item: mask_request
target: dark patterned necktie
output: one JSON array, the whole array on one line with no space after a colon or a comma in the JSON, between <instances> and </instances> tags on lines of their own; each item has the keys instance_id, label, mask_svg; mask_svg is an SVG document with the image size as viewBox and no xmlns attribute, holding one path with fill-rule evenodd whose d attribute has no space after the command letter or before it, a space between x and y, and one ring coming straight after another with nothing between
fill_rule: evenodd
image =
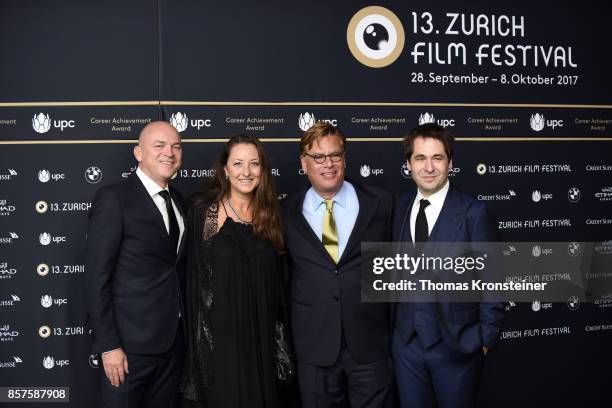
<instances>
[{"instance_id":1,"label":"dark patterned necktie","mask_svg":"<svg viewBox=\"0 0 612 408\"><path fill-rule=\"evenodd\" d=\"M416 218L415 229L415 251L417 256L421 254L425 243L428 239L429 233L429 229L427 220L425 212L425 208L430 205L429 201L425 199L420 199L420 207Z\"/></svg>"},{"instance_id":2,"label":"dark patterned necktie","mask_svg":"<svg viewBox=\"0 0 612 408\"><path fill-rule=\"evenodd\" d=\"M172 204L171 198L169 192L166 190L161 190L158 194L164 199L168 216L169 222L169 235L172 246L176 253L178 244L180 231L178 223Z\"/></svg>"}]
</instances>

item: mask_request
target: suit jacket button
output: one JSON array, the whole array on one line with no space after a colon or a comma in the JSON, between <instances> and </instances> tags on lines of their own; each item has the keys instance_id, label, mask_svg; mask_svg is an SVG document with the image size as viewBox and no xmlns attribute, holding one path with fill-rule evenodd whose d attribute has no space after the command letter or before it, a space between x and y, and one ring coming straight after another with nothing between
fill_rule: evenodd
<instances>
[{"instance_id":1,"label":"suit jacket button","mask_svg":"<svg viewBox=\"0 0 612 408\"><path fill-rule=\"evenodd\" d=\"M339 272L336 268L336 270L334 270L334 274L337 275L339 274Z\"/></svg>"},{"instance_id":2,"label":"suit jacket button","mask_svg":"<svg viewBox=\"0 0 612 408\"><path fill-rule=\"evenodd\" d=\"M339 300L339 296L335 295L333 297L334 300L338 301Z\"/></svg>"}]
</instances>

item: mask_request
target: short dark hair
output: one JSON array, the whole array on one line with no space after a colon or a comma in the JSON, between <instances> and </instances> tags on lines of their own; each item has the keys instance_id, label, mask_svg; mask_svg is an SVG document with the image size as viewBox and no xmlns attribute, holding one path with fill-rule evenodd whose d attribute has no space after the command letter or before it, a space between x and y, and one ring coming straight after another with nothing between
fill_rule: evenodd
<instances>
[{"instance_id":1,"label":"short dark hair","mask_svg":"<svg viewBox=\"0 0 612 408\"><path fill-rule=\"evenodd\" d=\"M403 140L404 156L405 160L410 160L413 152L414 144L414 140L419 137L426 138L431 138L440 141L444 146L445 152L449 161L452 159L454 150L454 136L445 128L433 123L427 123L414 128L405 136Z\"/></svg>"},{"instance_id":2,"label":"short dark hair","mask_svg":"<svg viewBox=\"0 0 612 408\"><path fill-rule=\"evenodd\" d=\"M338 128L330 124L322 122L316 123L303 134L300 141L300 154L304 154L306 150L310 149L314 143L323 137L326 137L332 135L336 136L340 139L342 146L343 151L346 145L346 138L342 131Z\"/></svg>"}]
</instances>

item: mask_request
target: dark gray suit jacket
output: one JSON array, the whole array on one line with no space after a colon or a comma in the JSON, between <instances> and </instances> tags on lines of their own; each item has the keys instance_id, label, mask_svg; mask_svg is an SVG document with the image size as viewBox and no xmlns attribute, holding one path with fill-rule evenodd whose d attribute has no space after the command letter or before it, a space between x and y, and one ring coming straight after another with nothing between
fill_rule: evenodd
<instances>
[{"instance_id":1,"label":"dark gray suit jacket","mask_svg":"<svg viewBox=\"0 0 612 408\"><path fill-rule=\"evenodd\" d=\"M351 356L360 363L367 363L384 359L390 355L390 342L391 328L389 304L383 303L361 303L360 242L382 242L391 240L392 197L389 193L376 187L362 186L351 182L356 191L360 207L356 222L345 249L337 265L326 251L320 240L314 233L302 213L302 206L307 189L287 199L282 206L285 228L285 235L291 270L291 312L293 335L298 362L319 366L331 365L337 360L341 347L342 331Z\"/></svg>"}]
</instances>

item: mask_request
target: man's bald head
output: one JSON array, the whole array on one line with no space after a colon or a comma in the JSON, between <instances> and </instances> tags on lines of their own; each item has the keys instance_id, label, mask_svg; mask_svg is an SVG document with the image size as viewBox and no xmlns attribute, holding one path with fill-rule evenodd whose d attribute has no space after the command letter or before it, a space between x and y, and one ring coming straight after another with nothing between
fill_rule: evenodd
<instances>
[{"instance_id":1,"label":"man's bald head","mask_svg":"<svg viewBox=\"0 0 612 408\"><path fill-rule=\"evenodd\" d=\"M168 182L180 168L182 161L182 154L181 139L179 133L173 126L166 122L160 121L156 121L149 124L144 127L139 136L138 145L134 147L134 155L139 163L139 168L150 178L162 188L166 187Z\"/></svg>"},{"instance_id":2,"label":"man's bald head","mask_svg":"<svg viewBox=\"0 0 612 408\"><path fill-rule=\"evenodd\" d=\"M180 138L180 134L172 125L167 122L163 121L153 121L145 126L141 131L139 135L138 142L140 144L142 143L143 139L153 134L160 132L169 132L173 133Z\"/></svg>"}]
</instances>

